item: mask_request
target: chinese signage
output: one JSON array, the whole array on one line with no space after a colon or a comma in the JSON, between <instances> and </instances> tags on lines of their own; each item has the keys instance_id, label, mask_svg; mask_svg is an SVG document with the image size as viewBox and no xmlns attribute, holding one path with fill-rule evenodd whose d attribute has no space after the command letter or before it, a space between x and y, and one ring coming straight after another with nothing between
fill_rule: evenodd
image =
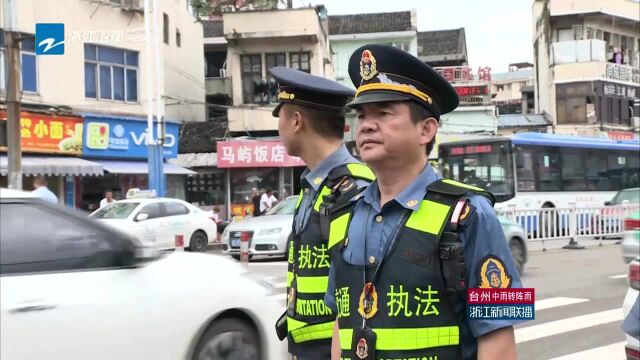
<instances>
[{"instance_id":1,"label":"chinese signage","mask_svg":"<svg viewBox=\"0 0 640 360\"><path fill-rule=\"evenodd\" d=\"M143 159L147 158L148 153L147 146L147 121L128 119L116 119L109 117L103 117L85 116L85 140L83 150L83 155L92 157L111 158L134 158ZM166 122L166 137L164 147L164 156L167 158L177 158L179 129L179 124ZM154 129L154 136L158 133Z\"/></svg>"},{"instance_id":2,"label":"chinese signage","mask_svg":"<svg viewBox=\"0 0 640 360\"><path fill-rule=\"evenodd\" d=\"M22 112L20 115L21 146L23 151L28 152L72 154L80 155L82 151L83 129L83 123L82 118L71 116L58 116L52 115ZM4 111L0 111L0 121L6 121L8 114Z\"/></svg>"},{"instance_id":3,"label":"chinese signage","mask_svg":"<svg viewBox=\"0 0 640 360\"><path fill-rule=\"evenodd\" d=\"M599 95L612 96L626 98L631 100L636 98L639 94L638 87L613 83L605 82L600 83L602 84L598 84L597 88Z\"/></svg>"},{"instance_id":4,"label":"chinese signage","mask_svg":"<svg viewBox=\"0 0 640 360\"><path fill-rule=\"evenodd\" d=\"M608 131L607 133L607 137L612 140L633 140L637 138L637 135L632 132L622 131Z\"/></svg>"},{"instance_id":5,"label":"chinese signage","mask_svg":"<svg viewBox=\"0 0 640 360\"><path fill-rule=\"evenodd\" d=\"M217 143L217 157L218 161L217 168L236 168L259 167L284 167L305 166L305 164L300 158L292 157L288 155L284 146L279 141L262 141L243 140L239 141L222 141Z\"/></svg>"},{"instance_id":6,"label":"chinese signage","mask_svg":"<svg viewBox=\"0 0 640 360\"><path fill-rule=\"evenodd\" d=\"M607 63L606 72L606 78L616 80L635 83L640 85L640 70L630 66L621 65L612 63Z\"/></svg>"},{"instance_id":7,"label":"chinese signage","mask_svg":"<svg viewBox=\"0 0 640 360\"><path fill-rule=\"evenodd\" d=\"M471 67L463 66L449 66L447 67L438 67L434 68L438 73L444 77L447 81L452 82L466 82L474 80L485 81L491 81L491 67L479 67L476 76L474 76L473 71Z\"/></svg>"},{"instance_id":8,"label":"chinese signage","mask_svg":"<svg viewBox=\"0 0 640 360\"><path fill-rule=\"evenodd\" d=\"M467 308L468 312L467 315L469 320L482 319L518 319L531 320L535 318L535 289L531 288L474 288L468 290Z\"/></svg>"},{"instance_id":9,"label":"chinese signage","mask_svg":"<svg viewBox=\"0 0 640 360\"><path fill-rule=\"evenodd\" d=\"M454 87L459 97L468 96L481 96L488 95L489 91L487 86L456 86Z\"/></svg>"}]
</instances>

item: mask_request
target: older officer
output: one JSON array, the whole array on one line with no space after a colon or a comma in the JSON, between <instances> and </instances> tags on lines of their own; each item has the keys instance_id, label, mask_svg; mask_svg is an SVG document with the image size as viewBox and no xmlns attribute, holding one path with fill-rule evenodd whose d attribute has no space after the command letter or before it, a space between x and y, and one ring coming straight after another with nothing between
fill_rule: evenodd
<instances>
[{"instance_id":1,"label":"older officer","mask_svg":"<svg viewBox=\"0 0 640 360\"><path fill-rule=\"evenodd\" d=\"M357 161L348 151L343 142L345 121L344 106L348 99L354 95L352 90L333 81L288 68L276 67L270 71L279 84L279 104L272 114L279 119L278 125L279 133L289 155L301 157L308 167L301 176L301 190L296 207L292 235L289 242L288 297L286 320L289 352L294 359L326 359L330 357L331 339L335 315L324 303L323 299L327 288L330 257L327 238L321 228L321 210L326 196L330 194L332 188L348 189L343 196L352 197L374 178L371 170ZM327 220L325 232L328 228Z\"/></svg>"},{"instance_id":2,"label":"older officer","mask_svg":"<svg viewBox=\"0 0 640 360\"><path fill-rule=\"evenodd\" d=\"M350 59L349 68L350 77L357 88L355 100L347 105L358 110L357 144L363 161L371 167L377 178L352 206L335 212L331 218L329 246L333 248L330 281L325 301L339 315L333 337L332 358L369 359L516 359L513 320L467 320L465 313L466 287L521 288L521 283L499 222L493 209L493 197L481 189L449 180L440 180L426 159L434 144L440 116L455 109L459 99L451 85L435 71L410 54L390 46L366 45L357 50Z\"/></svg>"}]
</instances>

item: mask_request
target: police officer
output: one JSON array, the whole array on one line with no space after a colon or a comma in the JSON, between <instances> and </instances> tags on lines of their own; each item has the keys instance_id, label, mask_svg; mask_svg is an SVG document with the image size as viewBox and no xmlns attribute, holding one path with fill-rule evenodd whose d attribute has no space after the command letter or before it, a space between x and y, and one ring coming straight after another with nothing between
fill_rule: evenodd
<instances>
[{"instance_id":1,"label":"police officer","mask_svg":"<svg viewBox=\"0 0 640 360\"><path fill-rule=\"evenodd\" d=\"M514 288L522 286L502 230L492 206L493 197L481 189L449 180L441 180L426 160L434 144L440 116L455 109L458 104L457 94L449 83L431 68L404 51L386 45L366 45L355 51L349 62L350 77L357 89L355 99L347 105L358 111L357 144L362 159L375 173L376 179L353 204L332 214L330 228L330 246L333 250L329 284L325 301L338 315L333 337L332 358L365 359L512 359L516 358L513 321L499 320L467 320L465 314L466 289L473 287Z\"/></svg>"},{"instance_id":2,"label":"police officer","mask_svg":"<svg viewBox=\"0 0 640 360\"><path fill-rule=\"evenodd\" d=\"M330 202L339 203L355 195L374 178L371 170L357 161L349 152L343 142L345 121L344 110L347 100L355 95L353 90L333 81L288 68L276 67L270 71L279 84L278 98L280 103L273 112L274 117L279 117L278 128L281 139L289 155L301 157L307 166L301 177L301 190L296 206L292 234L288 246L288 289L286 320L289 353L293 359L329 359L335 315L323 302L327 286L330 263L330 250L328 246L328 220L321 227L322 219L321 212ZM283 321L279 321L280 331L283 327Z\"/></svg>"}]
</instances>

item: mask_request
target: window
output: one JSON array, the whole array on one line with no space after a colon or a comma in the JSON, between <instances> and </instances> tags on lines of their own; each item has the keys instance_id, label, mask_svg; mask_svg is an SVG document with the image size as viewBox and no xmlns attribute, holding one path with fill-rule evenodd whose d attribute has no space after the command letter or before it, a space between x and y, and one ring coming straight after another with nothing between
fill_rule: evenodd
<instances>
[{"instance_id":1,"label":"window","mask_svg":"<svg viewBox=\"0 0 640 360\"><path fill-rule=\"evenodd\" d=\"M586 190L593 191L609 191L610 187L608 177L600 174L603 170L607 169L607 159L606 152L601 150L590 149L585 151L585 164Z\"/></svg>"},{"instance_id":2,"label":"window","mask_svg":"<svg viewBox=\"0 0 640 360\"><path fill-rule=\"evenodd\" d=\"M162 213L161 204L159 203L151 203L147 205L146 205L140 210L138 214L140 214L144 213L148 215L148 220L156 218L159 218L163 216Z\"/></svg>"},{"instance_id":3,"label":"window","mask_svg":"<svg viewBox=\"0 0 640 360\"><path fill-rule=\"evenodd\" d=\"M574 33L573 29L558 29L557 32L557 41L560 42L567 41L571 41L575 40L574 37Z\"/></svg>"},{"instance_id":4,"label":"window","mask_svg":"<svg viewBox=\"0 0 640 360\"><path fill-rule=\"evenodd\" d=\"M23 39L20 44L21 60L21 91L35 93L38 91L37 84L37 61L35 53L35 39L33 35L25 34L21 34ZM5 84L6 80L5 65L6 58L4 46L4 33L0 28L0 90L5 90Z\"/></svg>"},{"instance_id":5,"label":"window","mask_svg":"<svg viewBox=\"0 0 640 360\"><path fill-rule=\"evenodd\" d=\"M534 159L535 155L533 149L524 147L517 147L516 150L517 158L520 158L521 163L517 163L517 178L518 182L517 186L517 190L523 192L536 190L535 182L534 169Z\"/></svg>"},{"instance_id":6,"label":"window","mask_svg":"<svg viewBox=\"0 0 640 360\"><path fill-rule=\"evenodd\" d=\"M12 203L1 203L0 220L3 230L0 240L0 270L1 274L104 268L128 265L124 252L127 248L132 249L133 245L83 219L78 218L40 204ZM35 227L32 223L33 219L41 219Z\"/></svg>"},{"instance_id":7,"label":"window","mask_svg":"<svg viewBox=\"0 0 640 360\"><path fill-rule=\"evenodd\" d=\"M263 89L264 93L263 96L268 97L267 102L269 103L273 102L277 102L277 93L278 87L277 83L270 73L270 71L273 67L280 66L286 66L286 53L275 53L273 54L266 54L265 56L267 73L268 79L267 88Z\"/></svg>"},{"instance_id":8,"label":"window","mask_svg":"<svg viewBox=\"0 0 640 360\"><path fill-rule=\"evenodd\" d=\"M582 191L586 188L585 169L583 160L586 152L582 149L570 149L564 148L560 151L562 162L562 175L563 191Z\"/></svg>"},{"instance_id":9,"label":"window","mask_svg":"<svg viewBox=\"0 0 640 360\"><path fill-rule=\"evenodd\" d=\"M285 57L286 57L285 53L275 53L269 54L269 53L265 55L267 70L269 70L277 66L286 66L286 61ZM272 79L272 78L269 72L269 78Z\"/></svg>"},{"instance_id":10,"label":"window","mask_svg":"<svg viewBox=\"0 0 640 360\"><path fill-rule=\"evenodd\" d=\"M260 93L261 93L260 88L262 80L262 58L261 54L256 54L252 55L242 55L241 58L242 73L243 95L244 103L250 104L251 103L259 103L262 101Z\"/></svg>"},{"instance_id":11,"label":"window","mask_svg":"<svg viewBox=\"0 0 640 360\"><path fill-rule=\"evenodd\" d=\"M570 84L560 84L556 86L556 116L558 124L585 124L589 121L593 121L593 105L595 101L595 95L591 83L574 83ZM590 119L587 118L588 108L590 111Z\"/></svg>"},{"instance_id":12,"label":"window","mask_svg":"<svg viewBox=\"0 0 640 360\"><path fill-rule=\"evenodd\" d=\"M557 148L539 148L536 152L536 158L538 181L538 191L561 191L562 187L561 181L560 156Z\"/></svg>"},{"instance_id":13,"label":"window","mask_svg":"<svg viewBox=\"0 0 640 360\"><path fill-rule=\"evenodd\" d=\"M393 43L393 46L404 51L408 52L410 48L410 43L401 42L399 43Z\"/></svg>"},{"instance_id":14,"label":"window","mask_svg":"<svg viewBox=\"0 0 640 360\"><path fill-rule=\"evenodd\" d=\"M181 47L181 34L179 29L176 29L176 43L177 47Z\"/></svg>"},{"instance_id":15,"label":"window","mask_svg":"<svg viewBox=\"0 0 640 360\"><path fill-rule=\"evenodd\" d=\"M163 39L165 44L169 45L169 18L168 14L164 13L163 14Z\"/></svg>"},{"instance_id":16,"label":"window","mask_svg":"<svg viewBox=\"0 0 640 360\"><path fill-rule=\"evenodd\" d=\"M504 85L497 85L497 91L503 91L504 89Z\"/></svg>"},{"instance_id":17,"label":"window","mask_svg":"<svg viewBox=\"0 0 640 360\"><path fill-rule=\"evenodd\" d=\"M166 216L170 216L185 215L190 213L190 211L187 207L182 204L175 202L167 202L165 203L164 203L166 214Z\"/></svg>"},{"instance_id":18,"label":"window","mask_svg":"<svg viewBox=\"0 0 640 360\"><path fill-rule=\"evenodd\" d=\"M85 44L85 97L106 100L137 102L137 96L138 88L137 84L138 68L138 52L116 48L89 44Z\"/></svg>"},{"instance_id":19,"label":"window","mask_svg":"<svg viewBox=\"0 0 640 360\"><path fill-rule=\"evenodd\" d=\"M309 73L310 71L310 52L300 52L296 53L290 53L290 67L294 69L300 70Z\"/></svg>"}]
</instances>

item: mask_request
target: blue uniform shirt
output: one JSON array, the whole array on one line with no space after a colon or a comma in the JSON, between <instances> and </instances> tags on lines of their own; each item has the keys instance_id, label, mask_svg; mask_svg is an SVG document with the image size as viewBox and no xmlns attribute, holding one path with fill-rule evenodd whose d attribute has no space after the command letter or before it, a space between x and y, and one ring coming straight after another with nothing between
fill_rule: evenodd
<instances>
[{"instance_id":1,"label":"blue uniform shirt","mask_svg":"<svg viewBox=\"0 0 640 360\"><path fill-rule=\"evenodd\" d=\"M294 220L294 229L298 234L305 229L313 207L315 198L322 184L333 169L341 165L349 163L358 163L359 161L351 155L343 143L339 148L321 162L320 165L313 170L306 169L301 176L301 186L304 195L299 207L299 211ZM360 187L365 186L366 182L356 181Z\"/></svg>"},{"instance_id":2,"label":"blue uniform shirt","mask_svg":"<svg viewBox=\"0 0 640 360\"><path fill-rule=\"evenodd\" d=\"M417 178L397 196L380 208L380 197L377 181L373 182L363 193L363 197L356 203L348 233L349 242L342 252L344 260L354 265L365 265L373 255L376 264L390 246L389 242L394 236L401 222L404 209L417 210L426 194L427 185L440 178L428 163ZM475 210L460 226L460 238L465 248L466 277L469 287L479 287L481 266L483 262L489 255L501 260L511 280L511 288L521 288L522 284L500 224L488 199L481 195L473 195L468 199ZM521 322L512 320L475 320L467 322L470 330L475 338L495 330ZM327 305L336 312L334 267L330 267L329 283L325 299ZM465 338L465 353L475 350L476 340ZM364 254L364 242L366 236L366 254Z\"/></svg>"}]
</instances>

